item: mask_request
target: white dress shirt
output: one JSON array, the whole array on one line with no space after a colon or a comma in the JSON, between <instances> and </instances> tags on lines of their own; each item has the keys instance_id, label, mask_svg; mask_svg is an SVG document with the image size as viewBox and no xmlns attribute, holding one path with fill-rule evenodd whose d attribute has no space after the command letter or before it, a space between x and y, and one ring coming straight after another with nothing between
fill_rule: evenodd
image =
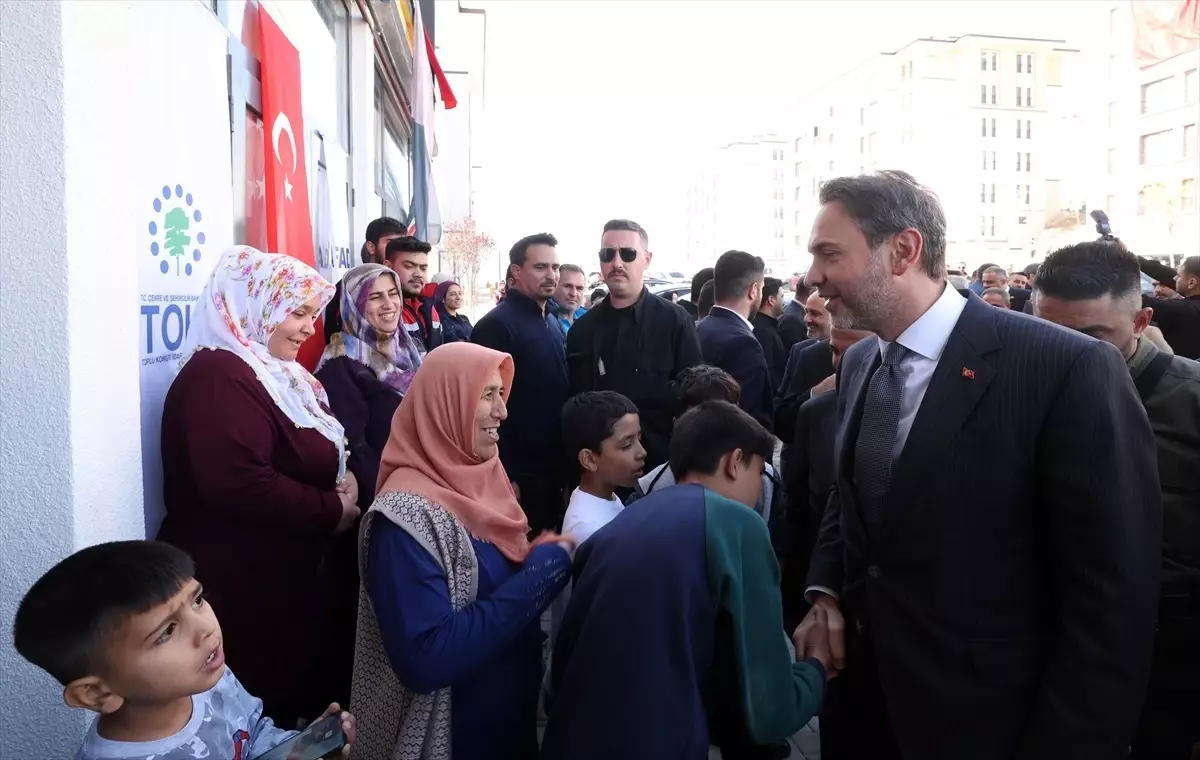
<instances>
[{"instance_id":1,"label":"white dress shirt","mask_svg":"<svg viewBox=\"0 0 1200 760\"><path fill-rule=\"evenodd\" d=\"M741 314L728 307L720 305L713 305L711 309L722 309L736 315L752 330L754 329L753 323Z\"/></svg>"},{"instance_id":2,"label":"white dress shirt","mask_svg":"<svg viewBox=\"0 0 1200 760\"><path fill-rule=\"evenodd\" d=\"M896 438L893 444L893 463L899 458L944 349L968 301L954 288L947 284L938 300L897 338L897 342L908 350L898 365L904 376L904 387ZM811 603L813 591L828 594L836 599L838 595L833 590L819 586L808 586L805 596ZM877 337L879 355L892 343Z\"/></svg>"}]
</instances>

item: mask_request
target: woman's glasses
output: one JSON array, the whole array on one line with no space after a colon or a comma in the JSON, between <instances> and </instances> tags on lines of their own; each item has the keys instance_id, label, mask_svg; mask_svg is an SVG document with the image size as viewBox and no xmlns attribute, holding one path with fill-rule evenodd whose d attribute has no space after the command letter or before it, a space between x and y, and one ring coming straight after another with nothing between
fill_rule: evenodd
<instances>
[{"instance_id":1,"label":"woman's glasses","mask_svg":"<svg viewBox=\"0 0 1200 760\"><path fill-rule=\"evenodd\" d=\"M627 247L614 248L616 247L606 247L599 250L599 259L601 263L608 263L612 262L618 253L623 262L629 263L634 261L637 257L639 251L635 248Z\"/></svg>"}]
</instances>

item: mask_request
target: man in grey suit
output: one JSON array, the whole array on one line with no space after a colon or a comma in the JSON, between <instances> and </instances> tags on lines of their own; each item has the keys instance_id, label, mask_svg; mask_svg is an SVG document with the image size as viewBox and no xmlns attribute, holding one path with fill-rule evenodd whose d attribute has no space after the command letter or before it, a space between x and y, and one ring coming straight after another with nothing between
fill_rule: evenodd
<instances>
[{"instance_id":1,"label":"man in grey suit","mask_svg":"<svg viewBox=\"0 0 1200 760\"><path fill-rule=\"evenodd\" d=\"M834 319L878 334L848 349L837 370L836 478L808 575L807 597L827 614L836 660L822 721L825 758L920 758L924 760L1007 760L1011 758L1114 760L1126 756L1145 691L1153 642L1160 567L1161 517L1154 437L1121 355L1110 345L1013 311L996 309L945 284L945 215L936 196L900 171L827 181L809 244L814 261L805 281L825 296ZM797 631L799 645L814 623L812 614ZM988 471L1005 474L984 483Z\"/></svg>"}]
</instances>

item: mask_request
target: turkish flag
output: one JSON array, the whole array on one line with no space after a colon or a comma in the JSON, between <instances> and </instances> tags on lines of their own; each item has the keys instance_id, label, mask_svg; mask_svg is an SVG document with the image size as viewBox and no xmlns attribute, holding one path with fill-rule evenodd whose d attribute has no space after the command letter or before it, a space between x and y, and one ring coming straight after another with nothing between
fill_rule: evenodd
<instances>
[{"instance_id":1,"label":"turkish flag","mask_svg":"<svg viewBox=\"0 0 1200 760\"><path fill-rule=\"evenodd\" d=\"M270 251L289 255L313 267L316 263L308 194L301 95L300 60L298 52L266 10L259 3L260 50L264 137L267 244ZM297 360L310 370L314 369L323 350L323 330L319 319L315 333L301 348Z\"/></svg>"}]
</instances>

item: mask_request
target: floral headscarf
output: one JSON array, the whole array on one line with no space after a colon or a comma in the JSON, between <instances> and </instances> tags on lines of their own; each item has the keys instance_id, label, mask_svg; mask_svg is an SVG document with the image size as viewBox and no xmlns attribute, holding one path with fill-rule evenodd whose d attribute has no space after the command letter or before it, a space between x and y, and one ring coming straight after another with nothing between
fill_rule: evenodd
<instances>
[{"instance_id":1,"label":"floral headscarf","mask_svg":"<svg viewBox=\"0 0 1200 760\"><path fill-rule=\"evenodd\" d=\"M267 344L273 332L293 311L316 297L322 308L333 297L334 287L309 266L289 256L264 253L248 246L236 246L224 252L198 301L188 334L181 369L196 351L203 349L231 351L247 363L279 408L297 426L316 430L337 446L339 454L339 482L345 474L346 449L343 427L328 410L328 398L321 384L299 362L282 360L270 354Z\"/></svg>"},{"instance_id":2,"label":"floral headscarf","mask_svg":"<svg viewBox=\"0 0 1200 760\"><path fill-rule=\"evenodd\" d=\"M385 386L402 396L406 393L421 362L421 354L412 338L402 325L391 335L380 334L366 319L364 309L374 283L381 276L391 277L399 290L400 285L395 273L385 266L371 263L356 267L345 274L342 280L342 295L340 303L341 331L333 335L318 364L318 369L331 359L345 356L367 366Z\"/></svg>"}]
</instances>

